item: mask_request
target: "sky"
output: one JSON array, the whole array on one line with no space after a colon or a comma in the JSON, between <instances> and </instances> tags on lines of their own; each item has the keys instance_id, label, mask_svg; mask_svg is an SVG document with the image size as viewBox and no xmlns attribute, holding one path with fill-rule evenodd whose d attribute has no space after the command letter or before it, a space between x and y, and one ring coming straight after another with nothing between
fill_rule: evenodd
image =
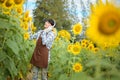
<instances>
[{"instance_id":1,"label":"sky","mask_svg":"<svg viewBox=\"0 0 120 80\"><path fill-rule=\"evenodd\" d=\"M30 10L30 16L32 16L33 9L35 8L35 4L36 0L27 0L27 3L23 6L25 6L25 10ZM82 0L74 0L76 4L78 10L78 14L80 10L79 10L81 6L80 5L80 1ZM84 4L89 0L83 0ZM90 0L91 2L95 2L95 0ZM72 0L70 0L70 1L71 1Z\"/></svg>"},{"instance_id":2,"label":"sky","mask_svg":"<svg viewBox=\"0 0 120 80\"><path fill-rule=\"evenodd\" d=\"M87 8L88 8L88 3L87 5L88 1L89 1L94 4L96 1L97 0L74 0L74 1L76 5L76 10L77 8L76 15L77 13L78 17L82 17L84 13L82 10L81 6L82 6L80 2L81 1L83 1L83 5ZM33 9L35 8L35 4L36 0L27 0L27 3L23 6L25 6L25 10L30 10L30 16L32 16ZM116 2L114 3L117 5L119 5L120 4L120 0L111 0ZM68 1L71 2L71 0ZM104 1L106 0L102 0Z\"/></svg>"}]
</instances>

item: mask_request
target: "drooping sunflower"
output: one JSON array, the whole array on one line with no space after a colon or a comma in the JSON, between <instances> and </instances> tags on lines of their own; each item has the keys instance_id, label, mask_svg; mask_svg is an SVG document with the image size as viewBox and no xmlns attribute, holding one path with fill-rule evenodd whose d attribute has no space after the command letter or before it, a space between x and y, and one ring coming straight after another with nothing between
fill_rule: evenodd
<instances>
[{"instance_id":1,"label":"drooping sunflower","mask_svg":"<svg viewBox=\"0 0 120 80\"><path fill-rule=\"evenodd\" d=\"M72 31L73 29L73 33L76 35L79 35L82 31L82 27L80 23L78 23L74 25Z\"/></svg>"},{"instance_id":2,"label":"drooping sunflower","mask_svg":"<svg viewBox=\"0 0 120 80\"><path fill-rule=\"evenodd\" d=\"M24 23L23 28L24 30L28 30L29 26L28 28L28 23Z\"/></svg>"},{"instance_id":3,"label":"drooping sunflower","mask_svg":"<svg viewBox=\"0 0 120 80\"><path fill-rule=\"evenodd\" d=\"M75 63L73 66L73 70L76 72L81 72L83 68L81 64L79 63Z\"/></svg>"},{"instance_id":4,"label":"drooping sunflower","mask_svg":"<svg viewBox=\"0 0 120 80\"><path fill-rule=\"evenodd\" d=\"M62 30L58 32L58 36L61 37L65 38L66 39L70 40L71 36L69 32L65 30Z\"/></svg>"},{"instance_id":5,"label":"drooping sunflower","mask_svg":"<svg viewBox=\"0 0 120 80\"><path fill-rule=\"evenodd\" d=\"M78 55L79 54L81 50L81 46L79 45L73 44L72 49L71 50L74 55Z\"/></svg>"},{"instance_id":6,"label":"drooping sunflower","mask_svg":"<svg viewBox=\"0 0 120 80\"><path fill-rule=\"evenodd\" d=\"M9 9L13 8L13 4L14 4L13 0L6 0L3 5L4 8Z\"/></svg>"},{"instance_id":7,"label":"drooping sunflower","mask_svg":"<svg viewBox=\"0 0 120 80\"><path fill-rule=\"evenodd\" d=\"M91 13L90 20L89 19L90 23L89 25L90 25L86 32L87 37L89 38L98 45L102 47L103 46L106 44L106 45L110 47L111 46L117 46L120 41L120 36L119 38L120 32L120 8L117 7L111 3L108 3L108 2L105 4L103 4L101 0L100 1L100 3L96 6L95 7L93 12L95 13Z\"/></svg>"},{"instance_id":8,"label":"drooping sunflower","mask_svg":"<svg viewBox=\"0 0 120 80\"><path fill-rule=\"evenodd\" d=\"M25 0L14 0L15 5L22 5L23 4Z\"/></svg>"},{"instance_id":9,"label":"drooping sunflower","mask_svg":"<svg viewBox=\"0 0 120 80\"><path fill-rule=\"evenodd\" d=\"M22 20L27 21L29 20L29 15L30 11L26 11L24 15L24 19Z\"/></svg>"},{"instance_id":10,"label":"drooping sunflower","mask_svg":"<svg viewBox=\"0 0 120 80\"><path fill-rule=\"evenodd\" d=\"M24 38L25 40L29 39L30 36L28 32L27 32L25 33L24 34Z\"/></svg>"}]
</instances>

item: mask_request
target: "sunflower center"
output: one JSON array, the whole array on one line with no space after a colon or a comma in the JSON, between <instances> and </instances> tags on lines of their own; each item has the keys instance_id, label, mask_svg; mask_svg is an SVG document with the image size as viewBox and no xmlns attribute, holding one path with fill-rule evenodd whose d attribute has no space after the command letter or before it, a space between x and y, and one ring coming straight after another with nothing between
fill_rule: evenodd
<instances>
[{"instance_id":1,"label":"sunflower center","mask_svg":"<svg viewBox=\"0 0 120 80\"><path fill-rule=\"evenodd\" d=\"M80 30L79 26L75 28L75 31L77 32L81 31Z\"/></svg>"},{"instance_id":2,"label":"sunflower center","mask_svg":"<svg viewBox=\"0 0 120 80\"><path fill-rule=\"evenodd\" d=\"M10 0L5 3L6 7L11 7L13 3L11 0Z\"/></svg>"},{"instance_id":3,"label":"sunflower center","mask_svg":"<svg viewBox=\"0 0 120 80\"><path fill-rule=\"evenodd\" d=\"M117 31L120 27L120 23L119 25L120 21L120 18L118 14L112 12L108 12L110 13L105 14L102 16L101 16L98 29L99 29L100 32L106 35L110 35L116 33L114 32L118 32Z\"/></svg>"},{"instance_id":4,"label":"sunflower center","mask_svg":"<svg viewBox=\"0 0 120 80\"><path fill-rule=\"evenodd\" d=\"M92 49L92 46L90 46L89 49Z\"/></svg>"},{"instance_id":5,"label":"sunflower center","mask_svg":"<svg viewBox=\"0 0 120 80\"><path fill-rule=\"evenodd\" d=\"M74 52L78 52L79 50L79 48L75 47L73 48Z\"/></svg>"},{"instance_id":6,"label":"sunflower center","mask_svg":"<svg viewBox=\"0 0 120 80\"><path fill-rule=\"evenodd\" d=\"M23 12L22 11L22 9L18 8L17 11L19 13Z\"/></svg>"},{"instance_id":7,"label":"sunflower center","mask_svg":"<svg viewBox=\"0 0 120 80\"><path fill-rule=\"evenodd\" d=\"M23 0L14 0L15 4L21 4Z\"/></svg>"},{"instance_id":8,"label":"sunflower center","mask_svg":"<svg viewBox=\"0 0 120 80\"><path fill-rule=\"evenodd\" d=\"M78 66L75 66L76 71L77 70L80 70L80 66L76 65Z\"/></svg>"},{"instance_id":9,"label":"sunflower center","mask_svg":"<svg viewBox=\"0 0 120 80\"><path fill-rule=\"evenodd\" d=\"M0 3L4 3L6 1L4 0L0 0Z\"/></svg>"}]
</instances>

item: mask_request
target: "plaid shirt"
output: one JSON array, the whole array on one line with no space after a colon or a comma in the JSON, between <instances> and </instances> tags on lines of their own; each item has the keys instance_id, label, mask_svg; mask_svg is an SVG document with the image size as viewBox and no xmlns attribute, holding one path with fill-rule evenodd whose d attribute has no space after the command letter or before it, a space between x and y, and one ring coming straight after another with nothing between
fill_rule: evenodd
<instances>
[{"instance_id":1,"label":"plaid shirt","mask_svg":"<svg viewBox=\"0 0 120 80\"><path fill-rule=\"evenodd\" d=\"M42 39L42 44L45 45L46 45L46 46L49 50L52 46L52 44L54 40L56 37L56 35L52 32L54 31L49 31L48 33L42 30L41 30L36 33L32 35L30 35L30 40L33 39L38 39L40 35Z\"/></svg>"}]
</instances>

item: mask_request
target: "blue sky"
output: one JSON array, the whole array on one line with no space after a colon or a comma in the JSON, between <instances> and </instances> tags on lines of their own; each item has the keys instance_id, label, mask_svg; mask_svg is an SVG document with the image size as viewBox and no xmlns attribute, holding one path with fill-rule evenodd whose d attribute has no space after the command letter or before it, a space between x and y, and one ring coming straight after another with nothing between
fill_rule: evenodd
<instances>
[{"instance_id":1,"label":"blue sky","mask_svg":"<svg viewBox=\"0 0 120 80\"><path fill-rule=\"evenodd\" d=\"M35 4L36 0L27 0L27 2L24 6L25 10L30 10L30 16L32 16L33 9L35 8Z\"/></svg>"},{"instance_id":2,"label":"blue sky","mask_svg":"<svg viewBox=\"0 0 120 80\"><path fill-rule=\"evenodd\" d=\"M87 5L88 1L89 1L94 4L96 0L75 0L73 1L76 3L77 9L76 13L80 18L82 15L82 11L80 1L83 1L83 6L84 4L87 9L88 6ZM27 3L23 6L25 6L25 10L30 10L30 16L32 16L33 9L35 8L35 4L36 0L27 0ZM120 0L112 0L110 1L115 1L115 3L119 5L120 4ZM70 2L71 0L68 1ZM104 1L106 0L102 0Z\"/></svg>"}]
</instances>

